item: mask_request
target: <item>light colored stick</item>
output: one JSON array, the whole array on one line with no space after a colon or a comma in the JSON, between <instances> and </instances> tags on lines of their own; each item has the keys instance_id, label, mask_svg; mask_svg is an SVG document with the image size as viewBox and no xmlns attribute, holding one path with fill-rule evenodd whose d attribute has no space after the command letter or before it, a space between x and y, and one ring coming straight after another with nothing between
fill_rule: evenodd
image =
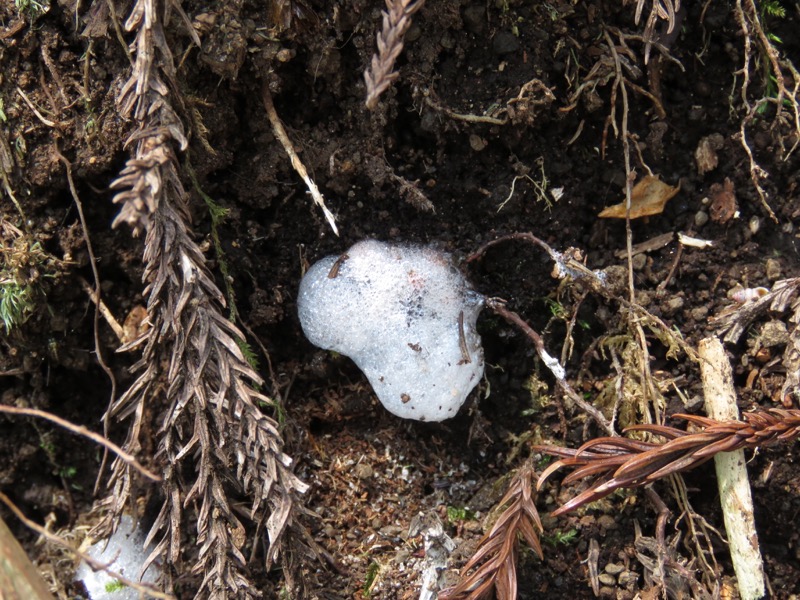
<instances>
[{"instance_id":1,"label":"light colored stick","mask_svg":"<svg viewBox=\"0 0 800 600\"><path fill-rule=\"evenodd\" d=\"M720 453L714 457L720 498L731 556L742 600L754 600L765 596L763 564L754 523L752 498L743 449L732 452ZM710 337L701 341L698 348L706 411L709 417L722 421L739 419L730 363L723 346L718 338Z\"/></svg>"},{"instance_id":2,"label":"light colored stick","mask_svg":"<svg viewBox=\"0 0 800 600\"><path fill-rule=\"evenodd\" d=\"M326 205L323 196L314 182L309 176L305 167L296 152L291 142L275 109L268 83L264 82L262 89L262 99L274 133L289 157L292 165L295 170L301 177L304 181L314 201L321 209L333 232L338 236L339 234L333 215Z\"/></svg>"}]
</instances>

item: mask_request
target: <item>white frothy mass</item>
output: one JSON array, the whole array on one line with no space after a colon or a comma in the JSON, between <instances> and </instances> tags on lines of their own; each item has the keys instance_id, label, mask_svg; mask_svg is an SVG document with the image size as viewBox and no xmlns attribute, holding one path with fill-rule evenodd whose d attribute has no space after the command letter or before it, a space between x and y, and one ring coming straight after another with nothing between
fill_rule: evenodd
<instances>
[{"instance_id":1,"label":"white frothy mass","mask_svg":"<svg viewBox=\"0 0 800 600\"><path fill-rule=\"evenodd\" d=\"M301 281L298 299L299 319L307 337L314 345L349 356L366 375L382 404L396 416L424 421L441 421L455 415L483 374L484 365L481 341L476 331L476 322L484 298L472 290L463 276L453 265L448 255L428 247L396 244L368 240L357 243L341 256L329 256L314 264Z\"/></svg>"}]
</instances>

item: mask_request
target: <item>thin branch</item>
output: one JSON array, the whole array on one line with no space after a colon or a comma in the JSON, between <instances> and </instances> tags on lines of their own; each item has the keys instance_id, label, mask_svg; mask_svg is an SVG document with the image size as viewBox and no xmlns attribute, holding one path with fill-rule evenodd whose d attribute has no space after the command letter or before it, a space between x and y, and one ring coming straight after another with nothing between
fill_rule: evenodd
<instances>
[{"instance_id":1,"label":"thin branch","mask_svg":"<svg viewBox=\"0 0 800 600\"><path fill-rule=\"evenodd\" d=\"M601 412L581 397L570 385L565 378L565 370L558 361L546 351L542 337L535 331L516 313L506 308L505 302L496 298L488 298L486 302L486 306L505 319L520 328L533 342L538 354L555 378L558 385L567 396L584 411L592 417L599 426L611 436L616 435L612 425Z\"/></svg>"},{"instance_id":2,"label":"thin branch","mask_svg":"<svg viewBox=\"0 0 800 600\"><path fill-rule=\"evenodd\" d=\"M77 425L50 413L36 409L14 407L2 404L0 404L0 412L8 414L27 416L31 416L47 420L78 435L83 436L91 440L109 450L115 454L126 464L135 469L148 479L156 482L161 481L160 477L140 464L133 456L109 440L89 430L85 426Z\"/></svg>"},{"instance_id":3,"label":"thin branch","mask_svg":"<svg viewBox=\"0 0 800 600\"><path fill-rule=\"evenodd\" d=\"M314 182L310 177L305 167L296 152L275 109L268 83L264 82L262 89L262 99L274 133L289 157L293 167L305 183L314 201L321 209L333 232L338 236L339 232L333 215L327 207L323 196Z\"/></svg>"}]
</instances>

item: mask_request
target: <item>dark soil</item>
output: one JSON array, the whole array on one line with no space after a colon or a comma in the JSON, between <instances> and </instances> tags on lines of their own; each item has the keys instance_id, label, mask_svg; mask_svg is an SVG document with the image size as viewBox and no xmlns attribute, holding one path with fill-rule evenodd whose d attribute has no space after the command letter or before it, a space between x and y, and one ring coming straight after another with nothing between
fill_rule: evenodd
<instances>
[{"instance_id":1,"label":"dark soil","mask_svg":"<svg viewBox=\"0 0 800 600\"><path fill-rule=\"evenodd\" d=\"M438 244L461 260L492 239L515 232L533 232L557 250L580 249L591 270L625 264L626 222L596 217L604 207L623 201L626 176L621 139L622 97L612 99L613 71L572 102L573 94L606 50L604 28L640 35L645 23L634 24L634 7L612 2L432 0L416 15L398 64L400 76L372 113L365 108L363 72L375 48L383 2L360 0L222 3L194 0L183 5L201 35L203 51L193 46L179 18L169 26L191 145L182 156L196 233L222 287L207 206L187 175L192 167L201 190L230 212L218 229L240 316L269 352L272 377L263 354L258 361L285 413L284 438L298 475L312 486L304 501L319 516L306 524L332 561L302 564L305 598L417 598L422 550L420 537L408 537L409 522L420 512L438 511L456 543L449 582L475 549L491 509L504 492L502 477L533 454L530 445L544 441L575 447L602 432L578 409L562 399L526 336L487 311L480 319L487 376L457 417L438 425L401 421L385 411L351 361L314 348L302 337L294 300L304 266L366 238ZM102 2L54 2L35 19L7 0L0 6L0 150L13 158L7 179L25 214L25 222L5 195L0 212L54 259L38 265L37 306L24 324L1 337L2 404L41 408L100 432L112 385L95 358L94 307L80 280L93 281L84 235L59 153L71 162L109 309L122 323L143 304L141 240L110 226L117 209L108 188L130 156L124 144L134 125L120 118L114 99L130 68ZM688 4L670 51L683 67L653 57L644 65L644 44L631 38L623 55L629 80L652 94L659 74L663 118L650 98L628 87L629 121L637 180L651 171L680 190L661 214L631 222L634 244L674 231L713 241L711 249L680 249L675 239L634 259L637 300L692 345L715 331L709 318L734 305L727 293L737 286L770 288L777 279L800 276L797 241L800 152L787 153L797 139L790 126L774 126L772 107L747 125L754 158L769 175L762 180L773 221L751 182L749 162L740 141L743 39L729 3ZM545 516L576 491L558 488L555 477L537 501L545 521L544 561L523 552L519 572L520 598L593 597L585 561L591 539L599 541L602 597L650 597L657 592L636 556L634 526L654 537L656 513L642 491L620 493L564 518ZM566 377L593 401L617 376L610 355L594 345L604 335L628 336L618 303L559 284L548 256L535 246L510 240L463 267L480 293L501 297L542 335L551 354L561 357L568 321L578 310ZM33 520L68 530L88 513L102 453L83 439L31 418L0 417L0 489ZM794 445L757 452L749 463L761 549L774 598L800 594L796 516L800 510L800 481ZM769 318L789 323L787 314L763 315L730 351L741 410L795 404L779 393L786 373L771 360L783 352L780 344L758 358L753 341ZM656 335L648 335L651 369L667 401L666 412L703 412L698 366L682 353L673 358ZM336 215L341 235L334 236L272 133L260 97L265 79L295 147ZM714 528L724 532L712 462L685 476L691 507ZM653 487L673 512L666 530L680 560L702 581L687 525L668 482ZM119 342L101 318L96 335L121 393L138 353L114 354ZM787 16L769 21L783 53L800 65L800 15L786 2ZM712 536L720 591L731 594L733 572L724 541ZM700 173L694 153L703 138L718 133L717 167ZM284 577L254 564L253 577L266 598L278 597ZM0 513L32 555L47 559L32 534L2 507ZM507 113L497 113L533 79L550 89L550 100L537 86ZM750 102L763 94L763 71L751 62ZM506 124L460 121L452 113L508 117ZM401 187L403 178L430 201L433 211ZM154 432L162 409L157 397L150 407ZM125 423L112 425L111 439L125 440ZM734 196L717 197L728 179Z\"/></svg>"}]
</instances>

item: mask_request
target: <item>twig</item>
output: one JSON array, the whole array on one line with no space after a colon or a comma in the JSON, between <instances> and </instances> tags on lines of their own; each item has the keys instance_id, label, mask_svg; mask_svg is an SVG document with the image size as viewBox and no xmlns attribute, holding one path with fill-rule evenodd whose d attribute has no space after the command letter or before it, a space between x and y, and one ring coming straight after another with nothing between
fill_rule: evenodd
<instances>
[{"instance_id":1,"label":"twig","mask_svg":"<svg viewBox=\"0 0 800 600\"><path fill-rule=\"evenodd\" d=\"M0 412L8 414L38 417L49 421L78 435L86 437L114 453L124 462L138 471L144 476L149 479L156 482L161 481L160 477L143 466L130 454L109 440L91 431L84 426L76 425L57 416L47 412L36 409L15 407L0 404Z\"/></svg>"},{"instance_id":2,"label":"twig","mask_svg":"<svg viewBox=\"0 0 800 600\"><path fill-rule=\"evenodd\" d=\"M46 583L17 540L0 517L0 593L2 598L32 600L55 600L50 592Z\"/></svg>"},{"instance_id":3,"label":"twig","mask_svg":"<svg viewBox=\"0 0 800 600\"><path fill-rule=\"evenodd\" d=\"M54 122L44 117L33 103L22 90L21 88L17 86L16 89L17 92L31 109L34 113L37 118L45 125L52 128L55 128L57 124Z\"/></svg>"},{"instance_id":4,"label":"twig","mask_svg":"<svg viewBox=\"0 0 800 600\"><path fill-rule=\"evenodd\" d=\"M295 170L301 177L305 183L314 201L321 209L333 232L338 236L339 232L335 222L335 218L326 205L323 197L315 183L309 176L305 167L296 152L275 109L268 82L264 82L262 89L262 99L274 133L289 157L292 165Z\"/></svg>"},{"instance_id":5,"label":"twig","mask_svg":"<svg viewBox=\"0 0 800 600\"><path fill-rule=\"evenodd\" d=\"M92 289L88 282L80 276L79 281L83 289L87 294L92 302L96 305L99 311L120 342L123 343L124 339L124 332L123 328L116 319L102 299L97 296L95 289Z\"/></svg>"},{"instance_id":6,"label":"twig","mask_svg":"<svg viewBox=\"0 0 800 600\"><path fill-rule=\"evenodd\" d=\"M616 435L611 424L600 411L590 404L577 394L566 380L564 369L556 358L552 357L546 350L541 336L534 330L516 313L506 308L504 301L496 298L487 298L486 306L505 319L520 328L533 342L538 354L543 362L555 377L557 383L564 393L576 404L593 418L602 429L612 436Z\"/></svg>"},{"instance_id":7,"label":"twig","mask_svg":"<svg viewBox=\"0 0 800 600\"><path fill-rule=\"evenodd\" d=\"M714 457L721 505L734 569L737 577L739 591L743 600L753 600L764 597L765 589L763 563L758 544L758 538L754 522L753 505L743 449L730 452L721 452ZM702 339L698 348L706 411L710 418L723 421L739 419L733 382L731 366L722 344L716 336Z\"/></svg>"}]
</instances>

